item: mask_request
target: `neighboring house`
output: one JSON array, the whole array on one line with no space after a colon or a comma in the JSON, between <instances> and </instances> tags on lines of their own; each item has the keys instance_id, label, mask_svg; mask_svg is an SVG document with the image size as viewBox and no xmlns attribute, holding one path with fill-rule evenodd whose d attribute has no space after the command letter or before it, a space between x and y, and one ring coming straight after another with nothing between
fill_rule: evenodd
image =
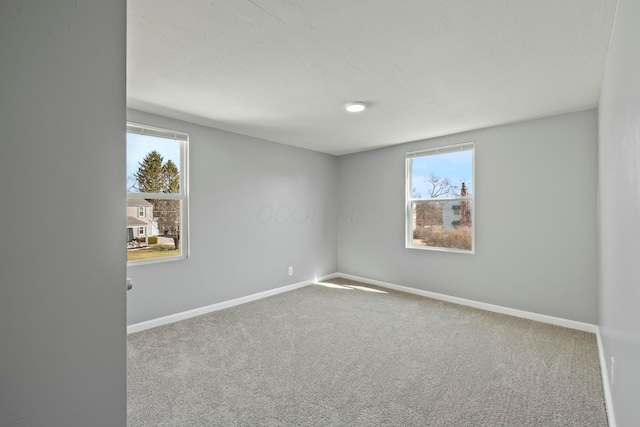
<instances>
[{"instance_id":1,"label":"neighboring house","mask_svg":"<svg viewBox=\"0 0 640 427\"><path fill-rule=\"evenodd\" d=\"M145 199L127 199L127 242L130 242L137 238L146 238L154 235L154 230L157 235L157 224L154 223L153 216L153 205Z\"/></svg>"},{"instance_id":2,"label":"neighboring house","mask_svg":"<svg viewBox=\"0 0 640 427\"><path fill-rule=\"evenodd\" d=\"M445 203L442 210L443 218L443 228L448 229L456 228L458 226L471 226L471 207L469 201L451 201ZM460 196L464 197L468 195L465 183L463 181L461 188Z\"/></svg>"},{"instance_id":3,"label":"neighboring house","mask_svg":"<svg viewBox=\"0 0 640 427\"><path fill-rule=\"evenodd\" d=\"M471 207L469 206L469 202L452 201L444 203L442 212L443 216L443 223L442 227L445 229L452 229L459 225L469 225L470 223Z\"/></svg>"}]
</instances>

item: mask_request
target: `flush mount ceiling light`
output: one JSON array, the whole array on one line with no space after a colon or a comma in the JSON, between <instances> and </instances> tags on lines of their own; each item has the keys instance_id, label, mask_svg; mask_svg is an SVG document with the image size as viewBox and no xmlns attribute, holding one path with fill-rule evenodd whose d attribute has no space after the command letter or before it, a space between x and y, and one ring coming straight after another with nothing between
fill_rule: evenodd
<instances>
[{"instance_id":1,"label":"flush mount ceiling light","mask_svg":"<svg viewBox=\"0 0 640 427\"><path fill-rule=\"evenodd\" d=\"M353 103L348 103L345 107L345 109L349 112L359 112L363 111L366 107L366 104L363 102L351 102Z\"/></svg>"}]
</instances>

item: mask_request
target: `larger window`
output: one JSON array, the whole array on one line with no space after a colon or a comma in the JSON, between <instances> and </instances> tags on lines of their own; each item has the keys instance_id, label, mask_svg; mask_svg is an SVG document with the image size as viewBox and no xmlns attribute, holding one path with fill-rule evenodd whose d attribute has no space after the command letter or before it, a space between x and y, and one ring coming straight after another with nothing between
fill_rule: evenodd
<instances>
[{"instance_id":1,"label":"larger window","mask_svg":"<svg viewBox=\"0 0 640 427\"><path fill-rule=\"evenodd\" d=\"M188 134L134 123L127 123L127 262L146 262L183 258L187 256L188 240L187 217L187 168L188 158L187 154Z\"/></svg>"},{"instance_id":2,"label":"larger window","mask_svg":"<svg viewBox=\"0 0 640 427\"><path fill-rule=\"evenodd\" d=\"M406 248L474 253L474 196L475 192L474 177L474 143L467 143L432 149L410 152L406 156Z\"/></svg>"}]
</instances>

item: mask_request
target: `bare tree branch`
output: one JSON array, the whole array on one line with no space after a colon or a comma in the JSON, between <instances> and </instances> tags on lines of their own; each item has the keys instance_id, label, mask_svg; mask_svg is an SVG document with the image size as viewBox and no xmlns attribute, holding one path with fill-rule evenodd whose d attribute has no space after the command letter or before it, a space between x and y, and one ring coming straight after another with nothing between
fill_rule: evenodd
<instances>
[{"instance_id":1,"label":"bare tree branch","mask_svg":"<svg viewBox=\"0 0 640 427\"><path fill-rule=\"evenodd\" d=\"M436 198L442 196L449 196L453 197L459 195L459 187L452 183L451 179L444 177L439 177L432 173L429 177L424 178L424 183L427 185L427 189L430 195L430 198Z\"/></svg>"}]
</instances>

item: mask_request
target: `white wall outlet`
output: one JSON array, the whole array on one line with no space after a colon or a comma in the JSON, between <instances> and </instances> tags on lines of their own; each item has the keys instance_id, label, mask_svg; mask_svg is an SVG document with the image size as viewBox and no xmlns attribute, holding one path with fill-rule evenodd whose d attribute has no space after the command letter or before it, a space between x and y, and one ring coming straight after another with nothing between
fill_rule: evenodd
<instances>
[{"instance_id":1,"label":"white wall outlet","mask_svg":"<svg viewBox=\"0 0 640 427\"><path fill-rule=\"evenodd\" d=\"M611 358L611 385L615 384L614 383L615 373L615 360L613 356Z\"/></svg>"},{"instance_id":2,"label":"white wall outlet","mask_svg":"<svg viewBox=\"0 0 640 427\"><path fill-rule=\"evenodd\" d=\"M293 266L289 266L288 268L288 272L289 276L292 276L293 274Z\"/></svg>"}]
</instances>

